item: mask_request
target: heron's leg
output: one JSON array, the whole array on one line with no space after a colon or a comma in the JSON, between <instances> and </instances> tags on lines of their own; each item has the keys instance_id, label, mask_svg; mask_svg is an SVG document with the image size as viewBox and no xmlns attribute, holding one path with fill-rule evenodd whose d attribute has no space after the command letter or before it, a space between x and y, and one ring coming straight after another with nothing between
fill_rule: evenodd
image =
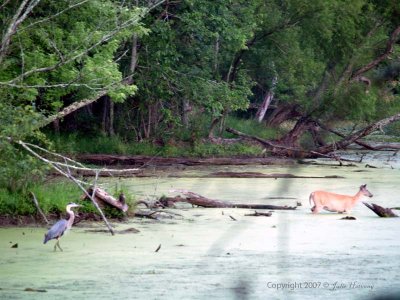
<instances>
[{"instance_id":1,"label":"heron's leg","mask_svg":"<svg viewBox=\"0 0 400 300\"><path fill-rule=\"evenodd\" d=\"M60 247L59 240L57 240L56 247L57 245L59 249L63 252L63 249Z\"/></svg>"}]
</instances>

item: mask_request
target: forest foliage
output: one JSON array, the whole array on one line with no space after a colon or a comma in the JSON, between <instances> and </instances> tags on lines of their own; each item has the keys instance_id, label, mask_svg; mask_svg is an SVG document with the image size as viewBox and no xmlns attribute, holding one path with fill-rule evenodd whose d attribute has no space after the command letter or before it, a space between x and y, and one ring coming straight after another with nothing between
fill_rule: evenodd
<instances>
[{"instance_id":1,"label":"forest foliage","mask_svg":"<svg viewBox=\"0 0 400 300\"><path fill-rule=\"evenodd\" d=\"M400 3L394 0L331 0L327 1L307 0L217 0L68 0L62 1L40 0L3 0L0 5L1 44L0 49L0 184L12 190L22 189L34 170L40 175L37 163L9 141L21 139L52 147L48 135L71 133L89 137L117 137L128 142L166 145L184 141L194 146L201 138L221 136L227 121L232 116L253 120L268 93L273 96L262 122L265 128L278 126L289 118L298 122L300 116L335 125L337 121L368 122L399 112L400 74L399 40L400 30ZM81 108L45 126L47 119L84 100L88 100Z\"/></svg>"}]
</instances>

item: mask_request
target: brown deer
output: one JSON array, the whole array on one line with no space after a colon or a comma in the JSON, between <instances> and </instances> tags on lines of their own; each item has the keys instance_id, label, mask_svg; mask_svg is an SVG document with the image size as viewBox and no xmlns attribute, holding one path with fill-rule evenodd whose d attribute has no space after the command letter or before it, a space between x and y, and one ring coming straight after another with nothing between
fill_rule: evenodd
<instances>
[{"instance_id":1,"label":"brown deer","mask_svg":"<svg viewBox=\"0 0 400 300\"><path fill-rule=\"evenodd\" d=\"M310 194L309 201L313 201L314 205L311 209L312 213L316 214L322 209L333 212L344 213L349 213L359 200L364 196L371 197L373 196L367 189L365 184L361 185L359 191L353 196L344 195L323 191L315 191Z\"/></svg>"}]
</instances>

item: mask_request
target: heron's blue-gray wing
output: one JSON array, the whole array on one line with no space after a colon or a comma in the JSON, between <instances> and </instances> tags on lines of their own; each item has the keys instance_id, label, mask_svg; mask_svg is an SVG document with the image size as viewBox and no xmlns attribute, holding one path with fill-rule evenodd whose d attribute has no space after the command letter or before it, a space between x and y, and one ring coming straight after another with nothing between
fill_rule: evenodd
<instances>
[{"instance_id":1,"label":"heron's blue-gray wing","mask_svg":"<svg viewBox=\"0 0 400 300\"><path fill-rule=\"evenodd\" d=\"M59 221L53 225L45 235L44 242L44 244L48 242L49 240L61 237L67 228L67 220L61 220Z\"/></svg>"}]
</instances>

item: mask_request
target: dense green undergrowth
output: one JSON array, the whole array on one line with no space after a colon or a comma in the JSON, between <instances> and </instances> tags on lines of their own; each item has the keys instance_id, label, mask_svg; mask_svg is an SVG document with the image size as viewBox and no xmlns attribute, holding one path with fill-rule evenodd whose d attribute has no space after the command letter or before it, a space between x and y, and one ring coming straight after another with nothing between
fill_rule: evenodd
<instances>
[{"instance_id":1,"label":"dense green undergrowth","mask_svg":"<svg viewBox=\"0 0 400 300\"><path fill-rule=\"evenodd\" d=\"M254 145L246 143L220 144L199 141L194 143L178 141L171 141L164 145L159 145L150 141L134 142L127 141L118 136L108 137L103 136L91 137L85 137L75 134L61 136L54 141L57 152L68 154L108 154L131 155L143 155L169 157L199 157L222 156L257 156L261 154L261 149L258 145Z\"/></svg>"},{"instance_id":2,"label":"dense green undergrowth","mask_svg":"<svg viewBox=\"0 0 400 300\"><path fill-rule=\"evenodd\" d=\"M57 178L49 182L42 182L30 185L30 188L24 191L12 192L4 188L0 188L0 215L16 216L33 215L37 214L37 209L34 204L31 192L35 195L42 211L49 216L53 215L58 216L65 213L66 205L72 201L82 206L76 210L82 213L98 213L96 209L93 205L90 200L81 200L83 193L79 187L73 183L59 178ZM123 189L116 187L108 192L116 197L123 191L126 197L126 202L130 209L128 213L135 207L135 198ZM119 218L123 216L122 212L115 209L106 207L104 210L105 216L113 218Z\"/></svg>"},{"instance_id":3,"label":"dense green undergrowth","mask_svg":"<svg viewBox=\"0 0 400 300\"><path fill-rule=\"evenodd\" d=\"M122 136L115 135L110 137L100 134L94 135L90 135L79 133L62 134L57 136L53 135L48 136L53 143L57 152L69 154L85 154L89 153L104 154L137 155L144 155L170 157L187 157L244 156L257 156L261 155L262 150L259 145L244 142L240 142L229 144L224 143L222 144L212 143L203 138L206 134L207 125L203 120L199 120L198 124L192 126L187 129L179 128L179 133L175 132L162 134L152 140L142 141L138 142ZM235 128L240 131L266 139L276 139L283 130L271 128L266 128L264 124L260 124L253 120L247 120L230 117L226 122L226 126ZM220 138L235 138L235 135L225 132L220 132Z\"/></svg>"}]
</instances>

